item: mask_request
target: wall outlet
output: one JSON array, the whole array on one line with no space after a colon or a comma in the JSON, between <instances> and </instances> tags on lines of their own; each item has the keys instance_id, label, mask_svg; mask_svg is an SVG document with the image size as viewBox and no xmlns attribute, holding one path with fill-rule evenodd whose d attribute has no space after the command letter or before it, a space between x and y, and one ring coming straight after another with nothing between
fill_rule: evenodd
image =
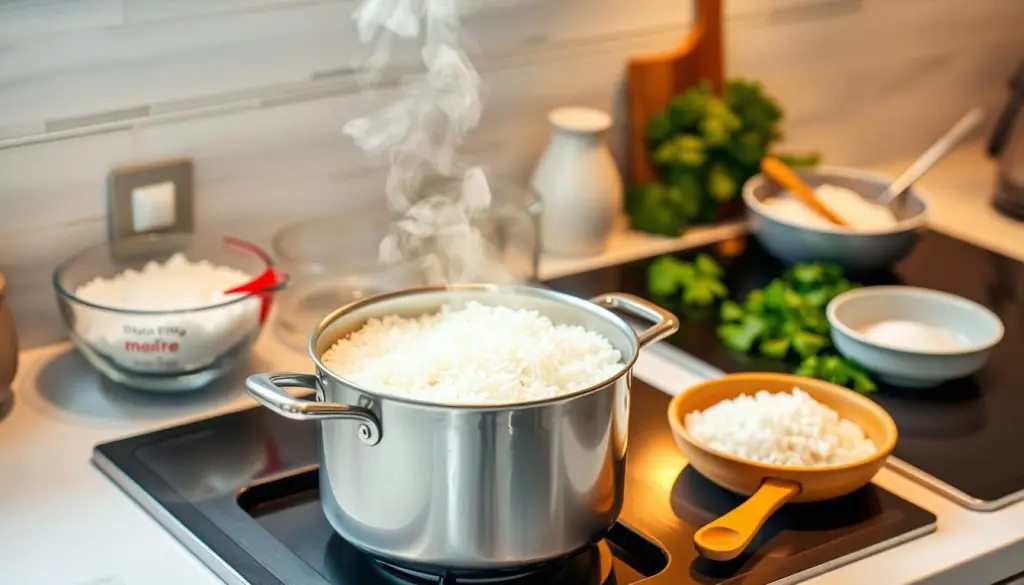
<instances>
[{"instance_id":1,"label":"wall outlet","mask_svg":"<svg viewBox=\"0 0 1024 585\"><path fill-rule=\"evenodd\" d=\"M108 176L108 220L110 241L115 242L134 235L157 232L192 232L194 223L193 190L193 166L190 159L180 158L115 168Z\"/></svg>"}]
</instances>

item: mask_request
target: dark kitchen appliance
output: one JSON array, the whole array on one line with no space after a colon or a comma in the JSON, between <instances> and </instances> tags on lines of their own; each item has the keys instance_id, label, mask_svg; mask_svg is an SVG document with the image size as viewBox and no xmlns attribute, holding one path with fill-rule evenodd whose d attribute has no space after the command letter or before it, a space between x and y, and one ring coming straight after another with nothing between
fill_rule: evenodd
<instances>
[{"instance_id":1,"label":"dark kitchen appliance","mask_svg":"<svg viewBox=\"0 0 1024 585\"><path fill-rule=\"evenodd\" d=\"M861 284L903 284L946 291L974 300L994 310L1006 327L1004 339L993 352L986 366L972 378L953 381L937 388L916 390L888 387L871 396L884 406L899 426L900 437L889 465L972 509L992 511L1024 498L1024 427L1019 418L1024 409L1024 283L1024 263L935 232L925 232L911 254L890 272L850 275ZM717 317L713 312L696 314L660 301L683 318L680 330L655 348L689 369L707 376L744 371L793 371L794 365L739 355L723 347L715 332ZM784 266L759 246L753 238L743 237L719 242L682 254L688 258L702 252L715 255L726 270L725 283L734 298L743 299L750 290L762 287L782 272ZM645 281L649 259L555 280L549 283L553 288L586 296L591 287L609 288L650 298Z\"/></svg>"},{"instance_id":2,"label":"dark kitchen appliance","mask_svg":"<svg viewBox=\"0 0 1024 585\"><path fill-rule=\"evenodd\" d=\"M997 184L994 202L997 209L1008 215L1017 219L1024 219L1024 117L1020 113L1024 106L1024 60L1009 81L1010 94L1008 100L998 118L988 145L988 154L997 161Z\"/></svg>"},{"instance_id":3,"label":"dark kitchen appliance","mask_svg":"<svg viewBox=\"0 0 1024 585\"><path fill-rule=\"evenodd\" d=\"M699 559L691 541L696 528L739 504L741 497L722 490L687 467L673 441L666 417L669 396L635 379L632 392L624 509L619 521L600 544L522 574L494 573L457 579L449 575L425 575L382 564L346 542L330 528L317 498L316 426L279 417L260 407L96 446L93 462L227 583L253 585L387 585L484 583L577 585L795 583L935 530L936 516L872 484L837 501L786 506L767 523L746 555L724 564Z\"/></svg>"}]
</instances>

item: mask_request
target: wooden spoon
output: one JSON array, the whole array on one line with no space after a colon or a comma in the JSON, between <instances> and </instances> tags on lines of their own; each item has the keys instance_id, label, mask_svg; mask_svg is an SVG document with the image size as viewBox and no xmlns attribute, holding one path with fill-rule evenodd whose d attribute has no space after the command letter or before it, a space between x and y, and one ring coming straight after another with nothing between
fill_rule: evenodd
<instances>
[{"instance_id":1,"label":"wooden spoon","mask_svg":"<svg viewBox=\"0 0 1024 585\"><path fill-rule=\"evenodd\" d=\"M763 173L793 193L811 209L832 223L839 226L847 227L850 225L822 203L811 188L800 178L798 174L782 161L774 157L766 157L762 160L761 167Z\"/></svg>"}]
</instances>

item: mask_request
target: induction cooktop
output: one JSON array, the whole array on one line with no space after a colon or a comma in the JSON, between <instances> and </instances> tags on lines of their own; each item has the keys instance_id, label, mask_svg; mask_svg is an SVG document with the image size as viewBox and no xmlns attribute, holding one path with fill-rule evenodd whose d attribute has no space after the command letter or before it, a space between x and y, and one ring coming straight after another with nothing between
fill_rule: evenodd
<instances>
[{"instance_id":1,"label":"induction cooktop","mask_svg":"<svg viewBox=\"0 0 1024 585\"><path fill-rule=\"evenodd\" d=\"M374 559L337 535L325 519L318 501L316 424L285 419L259 407L96 446L93 462L227 583L242 585L405 585L425 583L452 585L464 582L443 574L412 574ZM699 558L691 540L697 528L738 505L743 498L721 489L690 468L674 444L665 414L670 397L635 378L632 393L624 509L619 521L598 545L524 574L474 578L473 583L588 585L651 585L795 583L935 530L936 516L873 484L835 501L786 505L769 520L743 556L725 563Z\"/></svg>"},{"instance_id":2,"label":"induction cooktop","mask_svg":"<svg viewBox=\"0 0 1024 585\"><path fill-rule=\"evenodd\" d=\"M1020 424L1024 401L1024 263L935 232L926 232L909 256L890 271L849 275L863 285L902 284L947 291L975 301L995 311L1006 326L1003 341L993 352L985 368L972 377L950 382L935 389L909 389L883 385L872 398L886 408L898 425L900 436L890 466L970 508L989 512L1024 498L1024 424ZM679 331L660 346L672 347L665 355L706 376L747 371L792 371L795 365L740 355L722 346L716 334L717 317L713 314L688 312L658 298L657 302L677 311L684 321ZM759 246L754 238L746 236L722 241L682 253L679 257L692 257L702 252L714 255L726 270L724 281L734 299L743 299L750 290L762 287L780 274L784 266ZM585 297L613 290L653 299L646 287L646 270L653 258L550 281L551 287Z\"/></svg>"}]
</instances>

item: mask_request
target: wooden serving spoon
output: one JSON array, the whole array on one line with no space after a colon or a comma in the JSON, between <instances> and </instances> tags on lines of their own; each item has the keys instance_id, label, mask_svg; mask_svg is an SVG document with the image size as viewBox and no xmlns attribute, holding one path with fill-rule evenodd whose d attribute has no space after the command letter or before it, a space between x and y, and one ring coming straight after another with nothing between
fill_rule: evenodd
<instances>
[{"instance_id":1,"label":"wooden serving spoon","mask_svg":"<svg viewBox=\"0 0 1024 585\"><path fill-rule=\"evenodd\" d=\"M800 178L798 174L782 161L774 157L765 157L761 164L761 169L764 174L792 192L812 210L832 223L839 226L848 227L848 223L837 215L820 201L813 190Z\"/></svg>"}]
</instances>

